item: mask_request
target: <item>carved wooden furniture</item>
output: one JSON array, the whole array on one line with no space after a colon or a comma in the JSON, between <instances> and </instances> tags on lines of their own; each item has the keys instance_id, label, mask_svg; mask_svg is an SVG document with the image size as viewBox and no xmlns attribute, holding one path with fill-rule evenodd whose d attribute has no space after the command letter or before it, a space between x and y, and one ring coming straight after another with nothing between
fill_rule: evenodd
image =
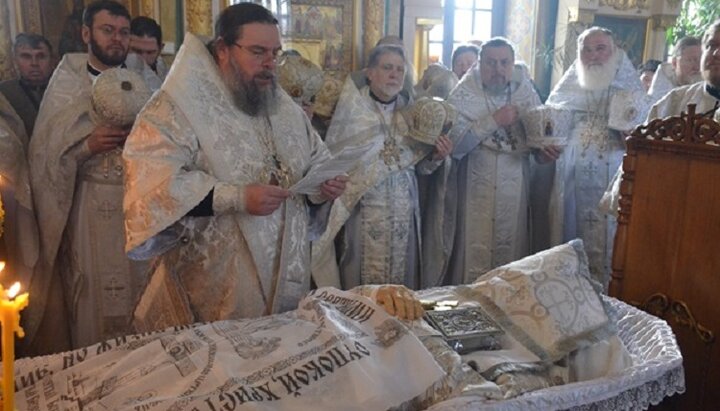
<instances>
[{"instance_id":1,"label":"carved wooden furniture","mask_svg":"<svg viewBox=\"0 0 720 411\"><path fill-rule=\"evenodd\" d=\"M694 104L682 116L653 120L648 125L638 127L627 140L627 153L624 160L618 223L613 256L610 295L630 303L668 321L677 337L683 356L687 390L685 394L671 398L661 405L661 409L694 410L716 410L720 401L720 346L716 340L720 331L720 145L720 125L702 114L696 114Z\"/></svg>"}]
</instances>

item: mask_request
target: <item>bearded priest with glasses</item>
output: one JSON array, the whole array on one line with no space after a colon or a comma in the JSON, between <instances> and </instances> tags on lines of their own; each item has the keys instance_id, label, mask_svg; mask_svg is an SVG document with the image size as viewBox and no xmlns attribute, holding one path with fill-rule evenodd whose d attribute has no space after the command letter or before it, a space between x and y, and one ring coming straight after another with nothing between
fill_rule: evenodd
<instances>
[{"instance_id":1,"label":"bearded priest with glasses","mask_svg":"<svg viewBox=\"0 0 720 411\"><path fill-rule=\"evenodd\" d=\"M286 92L276 85L276 62L281 49L278 21L267 8L248 2L226 7L216 22L214 40L206 45L193 35L188 35L163 86L142 110L123 152L127 169L125 207L128 256L139 259L152 259L153 270L133 315L137 331L148 331L197 322L258 317L296 309L301 298L310 290L310 239L322 232L329 207L345 190L346 176L325 177L336 169L325 172L313 190L297 191L296 183L330 161L330 153L313 128L308 117ZM412 319L422 314L421 306L405 289L381 287L367 291L392 314Z\"/></svg>"}]
</instances>

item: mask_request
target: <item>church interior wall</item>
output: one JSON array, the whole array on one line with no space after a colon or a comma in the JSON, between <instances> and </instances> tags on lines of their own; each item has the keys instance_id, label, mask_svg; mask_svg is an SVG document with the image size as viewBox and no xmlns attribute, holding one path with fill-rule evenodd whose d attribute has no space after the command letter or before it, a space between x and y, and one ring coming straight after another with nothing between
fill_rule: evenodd
<instances>
[{"instance_id":1,"label":"church interior wall","mask_svg":"<svg viewBox=\"0 0 720 411\"><path fill-rule=\"evenodd\" d=\"M630 33L635 42L636 61L666 58L665 30L673 25L682 5L682 0L619 1L615 0L506 0L505 26L501 32L516 44L518 57L528 64L542 94L550 89L575 58L576 52L575 42L580 32L598 21L617 22L616 29L622 26L625 34ZM397 35L402 38L410 61L416 66L416 76L420 75L426 64L427 45L426 34L434 24L441 24L443 19L443 0L332 0L349 4L352 9L352 52L346 72L361 68L370 49L379 38L388 34ZM0 11L0 75L3 79L15 76L11 55L12 40L19 31L33 31L43 33L56 47L67 28L69 19L56 16L70 16L74 9L81 9L90 0L2 0ZM133 14L154 17L161 25L165 42L164 57L169 63L182 40L184 30L210 37L214 19L231 0L121 0ZM258 0L267 6L284 3L276 0ZM310 4L314 0L302 0Z\"/></svg>"},{"instance_id":2,"label":"church interior wall","mask_svg":"<svg viewBox=\"0 0 720 411\"><path fill-rule=\"evenodd\" d=\"M512 41L516 47L516 60L522 61L529 66L531 75L534 72L534 60L532 57L534 53L535 43L535 27L538 21L537 16L537 12L539 0L508 0L505 27L505 37Z\"/></svg>"}]
</instances>

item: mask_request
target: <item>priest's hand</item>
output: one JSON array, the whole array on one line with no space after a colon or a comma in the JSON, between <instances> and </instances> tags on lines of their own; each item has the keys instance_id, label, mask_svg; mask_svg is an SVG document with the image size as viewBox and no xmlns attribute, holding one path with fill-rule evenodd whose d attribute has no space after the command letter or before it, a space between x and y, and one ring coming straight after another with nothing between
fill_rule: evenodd
<instances>
[{"instance_id":1,"label":"priest's hand","mask_svg":"<svg viewBox=\"0 0 720 411\"><path fill-rule=\"evenodd\" d=\"M432 160L435 161L439 161L445 158L452 152L453 148L453 143L447 135L441 135L437 140L435 145L435 149L433 153Z\"/></svg>"},{"instance_id":2,"label":"priest's hand","mask_svg":"<svg viewBox=\"0 0 720 411\"><path fill-rule=\"evenodd\" d=\"M379 288L376 295L376 302L384 308L389 314L405 320L413 320L422 318L424 311L419 300L414 297L414 292L402 285L384 285Z\"/></svg>"},{"instance_id":3,"label":"priest's hand","mask_svg":"<svg viewBox=\"0 0 720 411\"><path fill-rule=\"evenodd\" d=\"M326 201L333 201L344 193L349 177L345 175L339 175L334 178L327 180L321 185L320 189L322 198Z\"/></svg>"},{"instance_id":4,"label":"priest's hand","mask_svg":"<svg viewBox=\"0 0 720 411\"><path fill-rule=\"evenodd\" d=\"M563 151L562 147L554 145L548 145L536 151L536 159L540 164L544 164L550 162L556 161L559 157Z\"/></svg>"},{"instance_id":5,"label":"priest's hand","mask_svg":"<svg viewBox=\"0 0 720 411\"><path fill-rule=\"evenodd\" d=\"M129 133L130 130L107 126L99 125L98 124L88 137L87 142L89 150L93 155L113 150L114 149L123 145Z\"/></svg>"},{"instance_id":6,"label":"priest's hand","mask_svg":"<svg viewBox=\"0 0 720 411\"><path fill-rule=\"evenodd\" d=\"M277 186L264 184L254 183L245 186L245 208L246 212L252 215L262 216L266 216L271 214L280 207L280 206L291 194L289 191Z\"/></svg>"},{"instance_id":7,"label":"priest's hand","mask_svg":"<svg viewBox=\"0 0 720 411\"><path fill-rule=\"evenodd\" d=\"M518 121L519 116L517 107L513 105L508 104L495 111L492 116L497 125L501 127L507 127Z\"/></svg>"}]
</instances>

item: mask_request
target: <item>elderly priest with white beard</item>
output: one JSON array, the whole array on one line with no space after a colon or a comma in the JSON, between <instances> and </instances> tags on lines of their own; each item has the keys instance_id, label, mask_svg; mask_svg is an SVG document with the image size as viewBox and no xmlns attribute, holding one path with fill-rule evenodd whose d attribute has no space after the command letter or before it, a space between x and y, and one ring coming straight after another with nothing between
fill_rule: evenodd
<instances>
[{"instance_id":1,"label":"elderly priest with white beard","mask_svg":"<svg viewBox=\"0 0 720 411\"><path fill-rule=\"evenodd\" d=\"M617 47L609 30L599 27L593 27L584 31L578 38L578 57L551 93L546 103L573 110L574 116L574 127L567 145L555 163L550 199L548 235L553 246L580 236L584 241L591 273L607 289L609 281L610 259L617 220L599 211L598 203L621 162L625 150L623 132L609 128L610 102L615 94L622 91L643 92L642 85L632 64L623 50Z\"/></svg>"}]
</instances>

